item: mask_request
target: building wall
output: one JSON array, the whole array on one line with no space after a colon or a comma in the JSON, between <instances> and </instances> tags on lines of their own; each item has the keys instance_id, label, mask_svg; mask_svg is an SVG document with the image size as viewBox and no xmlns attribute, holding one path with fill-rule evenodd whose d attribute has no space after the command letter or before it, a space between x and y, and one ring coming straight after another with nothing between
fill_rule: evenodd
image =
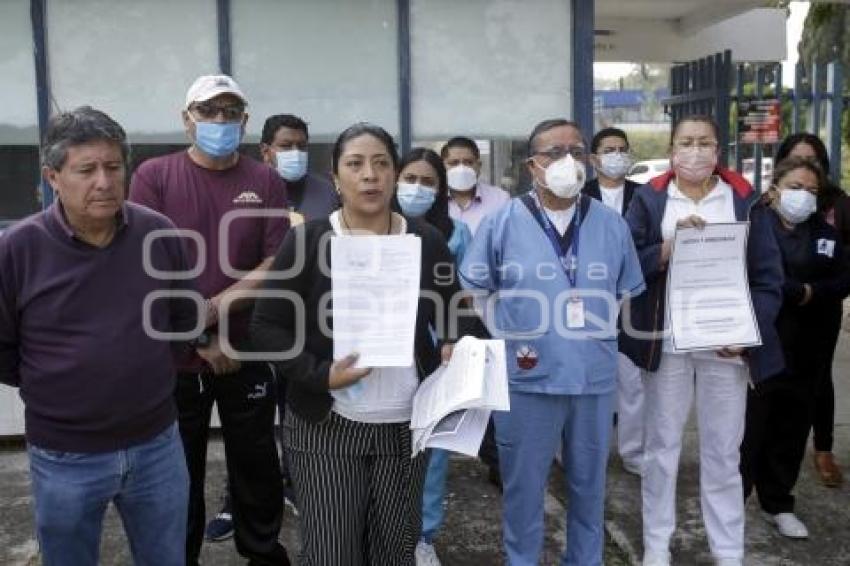
<instances>
[{"instance_id":1,"label":"building wall","mask_svg":"<svg viewBox=\"0 0 850 566\"><path fill-rule=\"evenodd\" d=\"M375 121L400 139L403 116L411 125L408 138L436 147L453 135L468 135L485 147L483 179L514 188L522 184L526 136L540 119L573 116L572 5L586 0L305 0L229 0L232 73L248 95L250 117L243 151L253 155L265 117L280 112L297 113L311 124L311 170L326 174L330 168L330 144L342 129L358 121ZM19 219L39 209L38 101L34 54L39 47L31 18L32 3L44 2L48 75L44 90L51 113L87 104L107 112L127 129L136 167L143 159L186 147L180 117L186 89L198 75L219 72L221 41L216 0L1 0L0 15L0 221ZM23 432L22 411L16 390L0 385L0 435ZM401 10L409 10L409 35L399 26ZM408 49L410 77L401 76Z\"/></svg>"},{"instance_id":2,"label":"building wall","mask_svg":"<svg viewBox=\"0 0 850 566\"><path fill-rule=\"evenodd\" d=\"M572 116L572 0L466 0L229 0L232 73L250 98L246 144L256 144L264 119L272 113L293 112L308 121L315 149L311 167L318 172L328 172L329 145L340 131L357 120L377 123L399 138L401 132L403 89L409 89L409 138L434 144L460 133L491 144L501 163L487 165L486 177L497 182L505 170L520 171L519 165L503 160L541 118ZM46 10L49 105L51 113L87 104L106 111L124 126L134 147L135 163L186 143L179 115L188 85L200 74L219 72L219 37L216 0L43 0ZM33 27L30 18L31 0L2 0L0 8L0 74L3 78L0 106L0 220L19 218L38 209L38 129ZM409 47L409 82L400 77L400 47ZM399 26L399 13L409 9L409 36Z\"/></svg>"}]
</instances>

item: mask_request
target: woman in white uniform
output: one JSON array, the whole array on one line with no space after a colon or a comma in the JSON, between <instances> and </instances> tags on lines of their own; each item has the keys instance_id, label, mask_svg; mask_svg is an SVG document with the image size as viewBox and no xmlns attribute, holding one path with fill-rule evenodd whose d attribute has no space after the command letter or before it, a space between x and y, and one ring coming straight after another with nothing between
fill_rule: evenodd
<instances>
[{"instance_id":1,"label":"woman in white uniform","mask_svg":"<svg viewBox=\"0 0 850 566\"><path fill-rule=\"evenodd\" d=\"M782 270L778 249L763 215L750 215L750 208L758 196L749 184L738 174L718 166L718 128L710 117L692 116L682 119L674 128L670 148L671 171L637 190L626 216L631 229L647 283L647 293L631 302L631 328L656 333L653 339L638 340L625 331L624 350L638 366L648 371L645 382L645 450L642 481L644 564L653 566L670 564L669 541L675 529L676 482L683 432L691 406L695 403L699 433L700 487L701 508L711 551L718 565L742 565L744 553L744 511L739 462L739 448L744 430L748 379L762 379L777 374L783 365L773 325L781 303ZM677 227L699 227L707 224L748 220L752 222L748 247L748 269L751 294L765 346L747 351L731 347L699 353L674 353L670 340L658 332L666 326L666 276L673 235Z\"/></svg>"}]
</instances>

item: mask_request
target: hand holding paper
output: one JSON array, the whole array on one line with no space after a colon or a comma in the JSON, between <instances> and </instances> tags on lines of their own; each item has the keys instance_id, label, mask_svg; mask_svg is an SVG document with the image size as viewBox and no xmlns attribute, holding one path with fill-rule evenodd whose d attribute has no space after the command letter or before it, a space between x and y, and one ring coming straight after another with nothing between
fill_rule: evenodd
<instances>
[{"instance_id":1,"label":"hand holding paper","mask_svg":"<svg viewBox=\"0 0 850 566\"><path fill-rule=\"evenodd\" d=\"M478 451L492 410L509 410L510 406L504 345L503 340L480 340L467 335L455 345L448 365L441 366L421 384L414 398L411 426L413 434L413 456L429 447L441 448L474 456Z\"/></svg>"},{"instance_id":2,"label":"hand holding paper","mask_svg":"<svg viewBox=\"0 0 850 566\"><path fill-rule=\"evenodd\" d=\"M369 368L358 368L354 367L360 354L352 353L344 358L333 363L330 368L328 381L330 390L345 388L359 381L368 374L372 370Z\"/></svg>"}]
</instances>

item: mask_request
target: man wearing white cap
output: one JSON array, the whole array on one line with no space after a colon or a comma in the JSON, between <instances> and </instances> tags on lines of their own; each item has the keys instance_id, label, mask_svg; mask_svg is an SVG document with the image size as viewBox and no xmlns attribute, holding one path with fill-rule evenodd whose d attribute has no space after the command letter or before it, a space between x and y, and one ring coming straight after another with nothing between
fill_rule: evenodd
<instances>
[{"instance_id":1,"label":"man wearing white cap","mask_svg":"<svg viewBox=\"0 0 850 566\"><path fill-rule=\"evenodd\" d=\"M203 538L205 521L204 488L206 452L212 406L215 402L221 420L230 490L236 549L254 565L290 564L285 550L277 540L282 518L282 485L274 435L275 402L272 373L265 363L240 362L225 354L221 345L228 343L238 351L250 350L248 329L253 301L241 299L222 307L240 292L257 288L289 225L283 216L261 216L270 209L282 210L286 203L285 183L273 169L238 152L247 119L245 95L231 76L208 75L199 77L189 88L182 114L184 129L192 144L187 150L147 160L139 166L131 181L130 199L167 215L179 228L200 233L205 245L190 245L190 263L200 270L195 283L206 299L206 330L196 345L195 354L180 365L176 393L180 428L191 481L186 556L188 565L197 564Z\"/></svg>"}]
</instances>

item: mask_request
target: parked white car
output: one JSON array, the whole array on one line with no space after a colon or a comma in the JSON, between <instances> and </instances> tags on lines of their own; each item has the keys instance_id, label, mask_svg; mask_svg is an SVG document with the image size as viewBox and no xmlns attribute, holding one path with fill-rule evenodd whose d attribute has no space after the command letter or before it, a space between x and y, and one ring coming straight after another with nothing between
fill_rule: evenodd
<instances>
[{"instance_id":1,"label":"parked white car","mask_svg":"<svg viewBox=\"0 0 850 566\"><path fill-rule=\"evenodd\" d=\"M628 179L639 184L645 184L651 179L664 173L670 169L670 165L668 157L663 159L656 159L641 161L634 164L627 175Z\"/></svg>"}]
</instances>

